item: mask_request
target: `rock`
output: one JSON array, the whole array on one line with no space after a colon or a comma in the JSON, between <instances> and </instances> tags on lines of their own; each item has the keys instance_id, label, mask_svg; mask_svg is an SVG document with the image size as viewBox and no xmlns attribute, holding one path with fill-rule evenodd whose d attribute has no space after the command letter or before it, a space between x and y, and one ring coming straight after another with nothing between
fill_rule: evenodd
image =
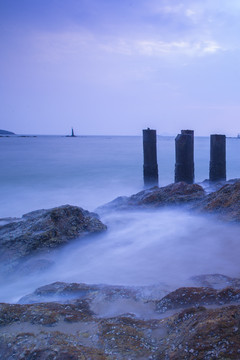
<instances>
[{"instance_id":1,"label":"rock","mask_svg":"<svg viewBox=\"0 0 240 360\"><path fill-rule=\"evenodd\" d=\"M240 305L237 306L229 306L212 310L213 309L195 308L185 310L178 314L166 319L167 336L161 340L161 346L159 343L159 350L156 359L163 359L180 360L178 359L191 360L200 359L204 360L223 359L221 360L232 359L240 359L240 329L239 325L240 319Z\"/></svg>"},{"instance_id":2,"label":"rock","mask_svg":"<svg viewBox=\"0 0 240 360\"><path fill-rule=\"evenodd\" d=\"M153 342L150 333L146 334L146 331L151 329L153 327L150 322L141 321L129 318L130 317L118 317L116 318L108 319L100 321L99 326L99 339L105 351L111 355L111 359L149 359L150 356L154 354L155 350Z\"/></svg>"},{"instance_id":3,"label":"rock","mask_svg":"<svg viewBox=\"0 0 240 360\"><path fill-rule=\"evenodd\" d=\"M236 278L232 278L228 276L220 274L208 274L204 275L200 275L191 277L191 279L195 285L202 287L206 287L216 289L222 289L227 287L231 287L235 289L240 289L240 279Z\"/></svg>"},{"instance_id":4,"label":"rock","mask_svg":"<svg viewBox=\"0 0 240 360\"><path fill-rule=\"evenodd\" d=\"M33 293L21 298L17 303L24 304L30 304L46 302L56 302L64 304L74 304L85 299L89 304L92 311L98 316L103 317L127 314L132 317L144 317L153 318L158 315L155 311L153 301L162 297L169 292L161 287L151 286L134 287L126 286L102 285L93 285L73 283L56 282L36 289Z\"/></svg>"},{"instance_id":5,"label":"rock","mask_svg":"<svg viewBox=\"0 0 240 360\"><path fill-rule=\"evenodd\" d=\"M216 183L212 183L206 180L202 183L203 187L198 184L189 184L182 182L171 184L167 186L159 188L157 186L140 192L129 197L119 197L107 204L99 208L98 211L102 212L116 209L117 210L125 210L133 208L144 208L149 207L154 208L158 208L162 206L173 205L178 205L189 204L188 208L195 211L205 212L218 215L223 220L239 222L240 220L240 179L233 179Z\"/></svg>"},{"instance_id":6,"label":"rock","mask_svg":"<svg viewBox=\"0 0 240 360\"><path fill-rule=\"evenodd\" d=\"M23 304L41 302L57 301L62 303L66 302L70 302L77 299L86 299L90 301L94 300L107 301L115 301L119 299L131 299L136 300L140 298L142 294L141 288L119 286L103 285L93 285L74 283L56 282L51 284L43 286L37 289L31 294L25 296L19 300L19 303Z\"/></svg>"},{"instance_id":7,"label":"rock","mask_svg":"<svg viewBox=\"0 0 240 360\"><path fill-rule=\"evenodd\" d=\"M4 360L11 359L73 359L107 360L144 359L171 359L175 360L182 359L190 360L201 359L239 359L240 339L240 305L223 306L213 309L207 309L201 306L187 308L169 317L150 319L136 319L129 315L101 318L96 316L91 310L87 300L80 300L74 304L42 303L24 305L14 304L0 304L0 358ZM55 290L64 288L62 284L55 284ZM199 294L205 295L203 288L199 288ZM192 302L199 299L189 296ZM183 294L181 288L179 293ZM228 293L228 289L223 290ZM187 293L191 295L191 290Z\"/></svg>"},{"instance_id":8,"label":"rock","mask_svg":"<svg viewBox=\"0 0 240 360\"><path fill-rule=\"evenodd\" d=\"M133 207L158 207L166 205L172 205L185 204L191 202L195 202L201 200L205 197L205 191L200 185L196 184L188 184L184 182L179 182L160 188L156 186L152 188L144 190L136 194L129 197L120 197L107 204L100 208L100 210L105 210L110 208L121 209L127 209Z\"/></svg>"},{"instance_id":9,"label":"rock","mask_svg":"<svg viewBox=\"0 0 240 360\"><path fill-rule=\"evenodd\" d=\"M227 288L220 290L216 290L211 288L195 287L184 287L176 290L167 295L161 300L156 302L156 312L163 313L169 310L190 307L194 306L196 307L200 306L213 305L221 305L236 302L240 302L240 289Z\"/></svg>"},{"instance_id":10,"label":"rock","mask_svg":"<svg viewBox=\"0 0 240 360\"><path fill-rule=\"evenodd\" d=\"M229 183L225 185L215 192L210 194L197 205L197 209L198 208L209 213L216 213L226 220L235 221L240 222L240 181L239 179L233 183L233 184Z\"/></svg>"},{"instance_id":11,"label":"rock","mask_svg":"<svg viewBox=\"0 0 240 360\"><path fill-rule=\"evenodd\" d=\"M82 237L92 233L97 233L106 230L106 226L99 220L96 214L87 211L75 206L66 205L46 210L38 210L26 214L19 220L15 220L7 224L0 226L0 259L1 263L8 263L13 264L13 262L17 263L21 259L29 255L35 254L40 251L45 251L68 243L70 240Z\"/></svg>"},{"instance_id":12,"label":"rock","mask_svg":"<svg viewBox=\"0 0 240 360\"><path fill-rule=\"evenodd\" d=\"M0 135L16 135L12 132L4 130L0 130Z\"/></svg>"},{"instance_id":13,"label":"rock","mask_svg":"<svg viewBox=\"0 0 240 360\"><path fill-rule=\"evenodd\" d=\"M141 194L141 193L135 195L130 198L130 201L136 201L140 205L145 205L158 206L170 204L177 204L186 203L198 200L204 197L205 193L203 188L197 184L188 184L184 182L175 183L161 188L153 188L153 192Z\"/></svg>"},{"instance_id":14,"label":"rock","mask_svg":"<svg viewBox=\"0 0 240 360\"><path fill-rule=\"evenodd\" d=\"M4 303L0 304L0 326L4 326L9 325L14 323L27 322L34 324L41 325L45 325L49 326L58 323L60 320L69 321L78 321L82 320L87 321L91 320L92 316L95 314L90 310L89 305L86 300L79 300L77 304L72 305L72 304L65 305L54 302L22 305L14 304L6 304Z\"/></svg>"},{"instance_id":15,"label":"rock","mask_svg":"<svg viewBox=\"0 0 240 360\"><path fill-rule=\"evenodd\" d=\"M226 287L217 290L212 287L183 287L167 293L162 288L157 291L155 287L146 286L139 287L104 285L90 285L86 284L57 282L43 286L37 289L31 294L22 297L19 301L20 304L31 304L35 303L56 301L60 303L74 303L78 300L86 300L90 305L97 302L112 303L116 305L119 300L131 300L137 303L147 304L150 303L154 304L156 313L155 316L159 313L165 313L166 311L195 306L203 306L214 305L218 306L240 301L240 291L239 287L240 279L227 277L218 274L218 278L221 276L227 285L236 285L236 287ZM216 275L201 275L203 276L194 277L195 281L200 280L205 281L208 286L210 282L216 286ZM155 294L151 294L152 288ZM146 305L146 311L149 310ZM224 285L222 280L221 286ZM126 311L128 311L127 307L126 303ZM158 298L155 297L158 293Z\"/></svg>"},{"instance_id":16,"label":"rock","mask_svg":"<svg viewBox=\"0 0 240 360\"><path fill-rule=\"evenodd\" d=\"M91 347L81 345L81 337L67 334L56 331L43 332L43 331L37 335L33 332L19 332L14 340L12 334L5 334L4 338L1 342L0 356L2 360L12 359L27 360L77 360L81 359L98 360L109 360L109 358L100 350L95 349Z\"/></svg>"},{"instance_id":17,"label":"rock","mask_svg":"<svg viewBox=\"0 0 240 360\"><path fill-rule=\"evenodd\" d=\"M144 208L149 207L154 208L158 208L162 206L173 205L178 205L189 204L188 208L195 211L205 212L218 215L223 220L239 222L240 220L240 179L233 179L226 182L221 182L212 184L208 181L203 182L203 186L207 189L206 193L203 187L197 184L189 184L182 182L171 184L162 188L156 187L147 189L129 197L119 197L107 204L99 208L99 211L108 211L113 209L120 210L125 210L133 208ZM206 183L211 187L212 192L207 188Z\"/></svg>"}]
</instances>

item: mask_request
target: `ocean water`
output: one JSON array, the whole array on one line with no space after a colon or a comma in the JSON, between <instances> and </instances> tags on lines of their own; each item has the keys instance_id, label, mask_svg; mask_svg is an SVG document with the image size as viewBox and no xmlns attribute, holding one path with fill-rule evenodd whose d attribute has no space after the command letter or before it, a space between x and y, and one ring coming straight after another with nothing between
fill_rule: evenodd
<instances>
[{"instance_id":1,"label":"ocean water","mask_svg":"<svg viewBox=\"0 0 240 360\"><path fill-rule=\"evenodd\" d=\"M232 276L240 276L239 263L239 226L222 223L211 217L192 214L182 210L170 208L152 211L110 212L102 215L102 221L108 225L108 232L85 240L77 240L59 251L45 256L55 264L45 272L31 276L21 275L11 278L11 282L0 284L0 301L16 301L39 286L56 281L136 285L164 284L172 289L188 283L191 276L209 273L221 273ZM37 137L0 137L0 160L1 165L0 188L0 218L9 217L18 217L27 212L42 208L49 208L65 204L77 205L91 211L121 195L130 195L143 189L142 168L143 164L142 137L90 136L72 138L56 136L39 136ZM163 186L173 182L174 176L174 137L158 137L158 150L159 184ZM195 181L200 182L208 177L209 153L209 138L201 138L195 137ZM240 139L227 139L227 179L240 177Z\"/></svg>"}]
</instances>

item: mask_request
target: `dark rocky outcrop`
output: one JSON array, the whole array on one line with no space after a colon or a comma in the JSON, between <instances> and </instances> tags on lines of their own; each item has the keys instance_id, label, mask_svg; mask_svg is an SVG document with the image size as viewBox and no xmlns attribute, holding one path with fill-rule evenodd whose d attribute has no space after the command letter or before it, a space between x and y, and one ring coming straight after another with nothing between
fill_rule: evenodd
<instances>
[{"instance_id":1,"label":"dark rocky outcrop","mask_svg":"<svg viewBox=\"0 0 240 360\"><path fill-rule=\"evenodd\" d=\"M235 289L240 289L240 279L236 278L234 278L221 274L206 274L202 275L199 275L191 277L191 281L193 282L194 286L205 287L216 289L218 290L223 289L227 287L231 287Z\"/></svg>"},{"instance_id":2,"label":"dark rocky outcrop","mask_svg":"<svg viewBox=\"0 0 240 360\"><path fill-rule=\"evenodd\" d=\"M164 303L170 305L171 313L167 312L159 318L159 308L155 308L155 317L149 317L147 312L144 317L137 317L132 314L124 314L112 317L102 317L93 312L92 305L94 289L99 292L103 291L102 299L113 306L119 306L118 298L133 297L133 301L141 301L141 292L137 293L135 288L131 294L130 288L94 285L54 283L36 290L35 295L39 293L39 300L43 296L59 293L74 294L81 297L69 303L61 303L53 302L29 304L0 304L0 358L4 360L11 359L73 359L107 360L144 359L169 359L173 360L184 359L189 360L202 359L206 360L219 359L240 359L240 305L231 304L239 300L239 290L226 288L220 291L208 288L181 288L158 300L157 304ZM83 288L88 292L84 294L78 292ZM212 308L202 307L203 302L206 305L210 304ZM106 290L110 295L107 301ZM88 297L91 291L93 296Z\"/></svg>"},{"instance_id":3,"label":"dark rocky outcrop","mask_svg":"<svg viewBox=\"0 0 240 360\"><path fill-rule=\"evenodd\" d=\"M240 305L237 306L230 306L214 309L205 309L204 307L187 309L178 314L166 319L167 335L164 339L160 340L161 344L159 347L158 356L154 359L166 359L177 360L181 359L188 360L193 360L197 359L206 360L221 359L219 360L234 359L240 359L240 330L239 326L240 316Z\"/></svg>"},{"instance_id":4,"label":"dark rocky outcrop","mask_svg":"<svg viewBox=\"0 0 240 360\"><path fill-rule=\"evenodd\" d=\"M184 182L175 183L161 188L153 188L151 192L144 191L135 195L131 196L129 202L132 203L137 203L137 205L155 206L159 206L171 204L180 204L198 200L203 197L205 193L203 189L200 185L196 184L188 184Z\"/></svg>"},{"instance_id":5,"label":"dark rocky outcrop","mask_svg":"<svg viewBox=\"0 0 240 360\"><path fill-rule=\"evenodd\" d=\"M0 259L1 263L12 264L17 263L17 261L29 255L55 248L68 243L70 240L85 236L92 233L97 233L106 230L106 226L99 220L96 214L87 211L75 206L67 205L46 210L38 210L25 214L22 218L1 226L0 227Z\"/></svg>"},{"instance_id":6,"label":"dark rocky outcrop","mask_svg":"<svg viewBox=\"0 0 240 360\"><path fill-rule=\"evenodd\" d=\"M111 209L122 210L126 210L134 208L159 208L163 206L180 205L188 205L189 209L204 213L209 213L217 215L223 220L239 222L240 220L240 179L234 179L227 182L210 183L209 181L205 181L203 184L207 191L206 193L203 187L198 184L188 184L184 182L175 183L161 188L155 187L148 189L142 191L129 197L119 197L107 204L99 208L98 211L108 211Z\"/></svg>"},{"instance_id":7,"label":"dark rocky outcrop","mask_svg":"<svg viewBox=\"0 0 240 360\"><path fill-rule=\"evenodd\" d=\"M213 305L222 305L224 304L240 302L240 290L232 288L227 288L220 290L216 290L211 288L197 287L184 287L176 290L167 295L161 300L156 302L156 311L162 313L174 309L190 307L194 306L196 307L200 306Z\"/></svg>"},{"instance_id":8,"label":"dark rocky outcrop","mask_svg":"<svg viewBox=\"0 0 240 360\"><path fill-rule=\"evenodd\" d=\"M48 359L74 360L81 359L98 360L153 359L157 360L164 359L171 359L175 360L184 359L191 360L200 359L204 360L221 359L239 359L240 339L239 333L240 311L240 306L229 306L219 309L191 308L163 320L140 320L125 316L105 319L99 319L92 317L80 318L81 308L67 306L59 308L56 304L47 304L46 309L47 317L42 309L35 317L35 312L32 306L22 305L22 313L24 317L24 323L17 321L11 325L1 325L0 342L0 355L2 360L11 359ZM5 312L9 313L13 312L16 305L12 306L4 306ZM40 305L33 306L39 309Z\"/></svg>"},{"instance_id":9,"label":"dark rocky outcrop","mask_svg":"<svg viewBox=\"0 0 240 360\"><path fill-rule=\"evenodd\" d=\"M24 322L28 322L32 324L43 325L52 325L56 323L62 319L65 321L74 321L87 320L91 319L93 313L90 309L88 303L84 300L79 300L77 304L68 304L67 306L55 302L32 304L24 305L12 304L8 304L2 303L0 306L1 317L0 318L0 325L9 325L15 323Z\"/></svg>"},{"instance_id":10,"label":"dark rocky outcrop","mask_svg":"<svg viewBox=\"0 0 240 360\"><path fill-rule=\"evenodd\" d=\"M142 191L136 194L129 197L119 197L111 202L100 208L102 210L106 210L110 208L119 209L128 209L132 207L159 207L169 205L174 205L185 204L198 201L205 197L205 191L200 185L196 184L188 184L184 182L180 182L178 183L174 183L164 187L155 187L148 189Z\"/></svg>"},{"instance_id":11,"label":"dark rocky outcrop","mask_svg":"<svg viewBox=\"0 0 240 360\"><path fill-rule=\"evenodd\" d=\"M216 191L211 193L196 206L205 212L212 213L216 213L226 220L240 221L240 180L236 180L233 184L231 183L226 184Z\"/></svg>"},{"instance_id":12,"label":"dark rocky outcrop","mask_svg":"<svg viewBox=\"0 0 240 360\"><path fill-rule=\"evenodd\" d=\"M14 133L9 131L3 130L0 129L0 135L16 135Z\"/></svg>"}]
</instances>

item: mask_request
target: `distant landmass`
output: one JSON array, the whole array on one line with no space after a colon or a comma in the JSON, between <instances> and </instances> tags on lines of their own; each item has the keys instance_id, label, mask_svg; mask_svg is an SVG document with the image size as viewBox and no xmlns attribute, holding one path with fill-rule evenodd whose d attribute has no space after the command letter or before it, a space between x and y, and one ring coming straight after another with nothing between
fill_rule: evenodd
<instances>
[{"instance_id":1,"label":"distant landmass","mask_svg":"<svg viewBox=\"0 0 240 360\"><path fill-rule=\"evenodd\" d=\"M15 133L8 131L4 130L0 130L0 135L15 135Z\"/></svg>"}]
</instances>

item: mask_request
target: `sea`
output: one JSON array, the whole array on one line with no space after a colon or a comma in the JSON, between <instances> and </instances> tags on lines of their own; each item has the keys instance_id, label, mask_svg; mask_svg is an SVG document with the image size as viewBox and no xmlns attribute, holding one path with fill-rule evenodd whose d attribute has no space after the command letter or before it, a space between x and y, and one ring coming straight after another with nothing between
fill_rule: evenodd
<instances>
[{"instance_id":1,"label":"sea","mask_svg":"<svg viewBox=\"0 0 240 360\"><path fill-rule=\"evenodd\" d=\"M148 286L161 284L170 289L189 284L192 277L197 275L218 273L236 277L240 276L239 262L240 246L239 225L223 223L215 217L193 213L177 208L165 208L156 210L108 211L100 214L102 220L108 227L107 232L97 236L92 236L84 240L78 239L61 249L45 256L52 265L44 271L36 274L18 274L9 281L0 283L0 301L16 302L23 296L33 291L38 287L52 282L59 281L100 284ZM92 212L119 196L129 196L144 189L143 178L143 149L141 136L79 136L75 137L55 136L10 136L0 138L0 218L19 217L28 212L39 209L46 209L66 204L76 205ZM157 151L159 174L159 186L164 186L174 182L175 142L174 137L157 136ZM195 182L200 183L208 178L210 147L209 137L195 137ZM240 178L240 140L236 138L227 138L227 179Z\"/></svg>"}]
</instances>

